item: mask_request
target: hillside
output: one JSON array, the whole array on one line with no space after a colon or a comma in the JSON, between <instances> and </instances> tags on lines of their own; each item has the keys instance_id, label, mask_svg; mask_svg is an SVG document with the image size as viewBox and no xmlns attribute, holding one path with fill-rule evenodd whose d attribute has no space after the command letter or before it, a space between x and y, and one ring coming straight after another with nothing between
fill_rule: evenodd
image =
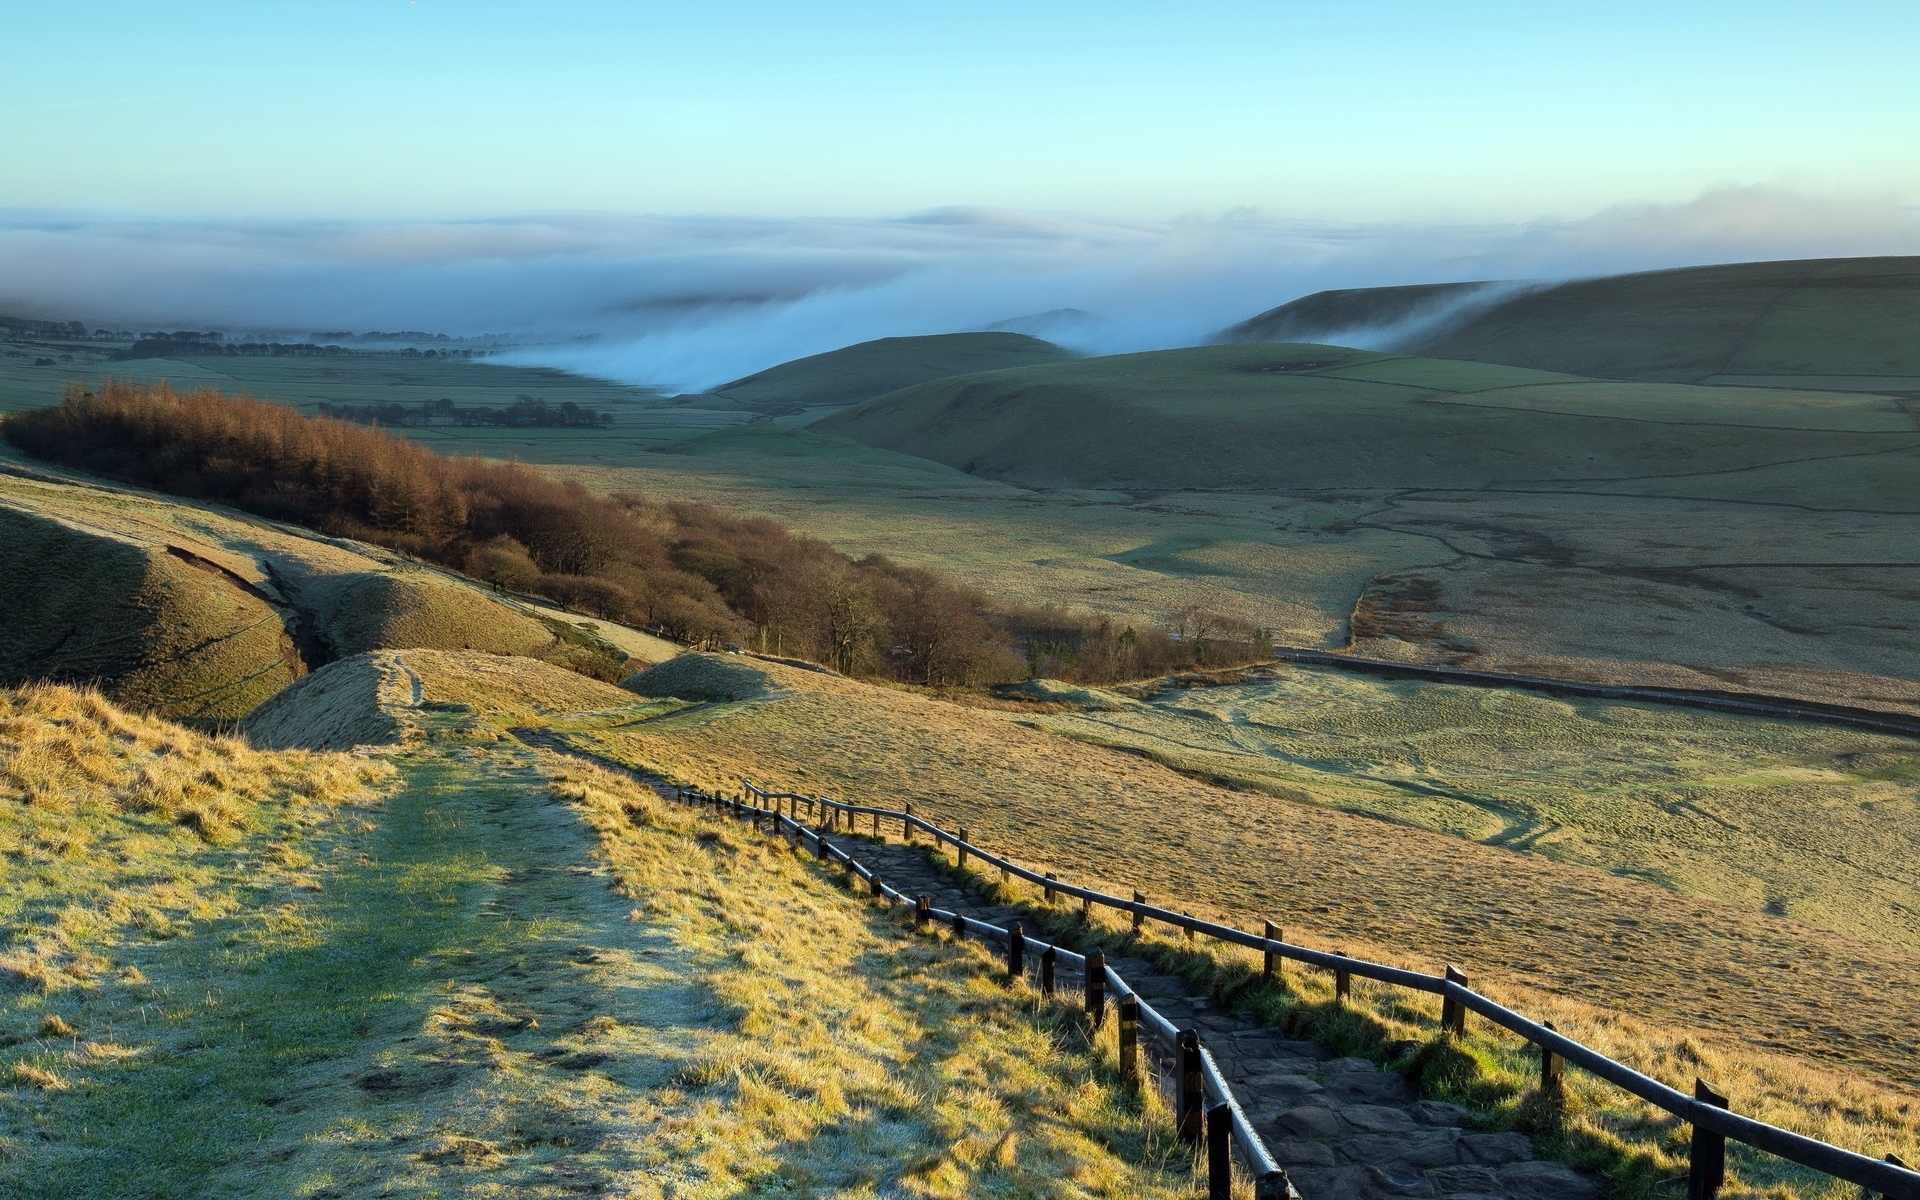
<instances>
[{"instance_id":1,"label":"hillside","mask_svg":"<svg viewBox=\"0 0 1920 1200\"><path fill-rule=\"evenodd\" d=\"M346 656L381 648L469 649L548 658L618 676L627 655L561 615L526 603L497 600L469 580L424 568L395 553L208 506L97 483L7 458L0 464L0 685L45 680L95 684L125 706L175 717L211 722L236 720L311 670ZM648 645L633 645L646 663L664 656Z\"/></svg>"},{"instance_id":2,"label":"hillside","mask_svg":"<svg viewBox=\"0 0 1920 1200\"><path fill-rule=\"evenodd\" d=\"M1194 606L1214 606L1275 630L1278 641L1404 661L1447 663L1595 681L1764 692L1920 712L1920 634L1910 620L1920 501L1912 485L1920 432L1897 398L1851 392L1598 381L1522 368L1316 346L1247 344L1092 359L927 383L858 405L762 451L736 438L727 456L583 475L602 489L644 486L771 513L850 548L944 569L994 594L1079 603L1124 619L1175 622ZM970 474L972 489L927 476L905 488L877 475L852 444Z\"/></svg>"},{"instance_id":3,"label":"hillside","mask_svg":"<svg viewBox=\"0 0 1920 1200\"><path fill-rule=\"evenodd\" d=\"M1330 290L1314 293L1266 311L1218 332L1211 341L1227 343L1264 342L1343 343L1342 334L1380 334L1397 331L1403 326L1454 312L1474 296L1498 285L1479 282L1464 282Z\"/></svg>"},{"instance_id":4,"label":"hillside","mask_svg":"<svg viewBox=\"0 0 1920 1200\"><path fill-rule=\"evenodd\" d=\"M1840 393L1613 383L1524 368L1294 344L1250 344L1122 355L939 380L889 394L820 421L815 430L1024 485L1129 490L1474 489L1501 484L1639 490L1652 481L1671 493L1674 476L1699 477L1703 494L1752 496L1769 486L1765 470L1821 458L1850 458L1858 463L1823 492L1797 491L1798 503L1840 505L1868 490L1876 506L1920 512L1920 502L1906 485L1910 452L1920 444L1912 417L1883 398Z\"/></svg>"},{"instance_id":5,"label":"hillside","mask_svg":"<svg viewBox=\"0 0 1920 1200\"><path fill-rule=\"evenodd\" d=\"M783 363L713 389L715 395L767 412L787 412L819 407L849 405L908 386L948 376L1070 360L1074 354L1040 338L1012 332L977 332L878 339Z\"/></svg>"},{"instance_id":6,"label":"hillside","mask_svg":"<svg viewBox=\"0 0 1920 1200\"><path fill-rule=\"evenodd\" d=\"M1459 317L1429 329L1410 323L1394 348L1413 353L1620 379L1901 392L1920 390L1920 258L1887 257L1732 264L1608 276L1513 292L1490 306L1454 305L1473 284L1378 288L1319 293L1269 311L1221 333L1226 341L1335 341L1339 332L1394 327L1411 317L1455 307Z\"/></svg>"},{"instance_id":7,"label":"hillside","mask_svg":"<svg viewBox=\"0 0 1920 1200\"><path fill-rule=\"evenodd\" d=\"M1007 987L981 947L914 935L772 839L664 806L649 788L522 745L504 730L537 718L527 693L570 704L616 703L627 721L675 710L529 660L403 651L386 660L418 686L363 699L401 740L351 754L256 750L116 711L97 697L49 687L0 694L0 904L11 930L0 968L0 1193L23 1200L74 1197L405 1195L732 1195L758 1191L970 1197L1050 1195L1059 1179L1098 1180L1099 1194L1132 1200L1172 1200L1192 1194L1191 1157L1166 1152L1165 1118L1116 1087L1107 1045L1089 1046L1067 1008ZM361 664L348 658L299 685Z\"/></svg>"},{"instance_id":8,"label":"hillside","mask_svg":"<svg viewBox=\"0 0 1920 1200\"><path fill-rule=\"evenodd\" d=\"M1349 811L1340 785L1365 782L1365 765L1349 761L1409 740L1450 755L1435 771L1451 771L1459 751L1527 741L1545 719L1570 732L1555 748L1603 771L1636 740L1682 735L1756 759L1754 774L1819 771L1795 732L1752 721L1706 721L1624 705L1573 707L1531 698L1493 697L1476 713L1453 706L1436 728L1404 728L1395 697L1374 697L1369 713L1327 712L1336 749L1297 773L1287 797L1217 787L1211 761L1185 773L1061 726L1075 741L1044 731L1070 719L1063 713L980 710L759 662L746 673L727 660L697 655L631 681L645 691L746 697L635 723L595 714L558 719L549 727L581 750L721 788L741 779L864 803L900 805L1059 877L1125 896L1135 887L1154 900L1247 929L1272 919L1296 942L1430 970L1451 962L1516 1005L1620 1046L1644 1069L1688 1083L1696 1072L1738 1079L1743 1111L1790 1113L1822 1096L1860 1089L1846 1105L1904 1129L1912 1123L1912 1036L1901 1020L1895 980L1920 980L1920 958L1912 948L1768 912L1759 900L1738 902L1552 857L1545 840L1481 843ZM1717 819L1749 807L1706 800L1718 786L1712 765L1668 758L1663 785L1703 806L1695 828L1710 843ZM1817 806L1765 825L1789 856L1807 851L1794 831L1812 832L1842 859L1875 841L1858 830L1822 832ZM1910 760L1912 745L1842 734L1824 752L1856 764L1869 791L1882 753ZM1622 809L1585 832L1636 822L1670 802L1627 783L1608 798ZM1222 715L1165 739L1233 741L1234 720ZM1910 813L1912 780L1903 775L1883 803L1891 831ZM1242 707L1241 696L1192 693L1186 706ZM1524 1050L1512 1050L1519 1072L1538 1070ZM1416 785L1402 796L1409 813L1423 801ZM1311 971L1296 988L1325 986ZM1123 943L1124 919L1106 927ZM1879 887L1869 869L1854 882Z\"/></svg>"}]
</instances>

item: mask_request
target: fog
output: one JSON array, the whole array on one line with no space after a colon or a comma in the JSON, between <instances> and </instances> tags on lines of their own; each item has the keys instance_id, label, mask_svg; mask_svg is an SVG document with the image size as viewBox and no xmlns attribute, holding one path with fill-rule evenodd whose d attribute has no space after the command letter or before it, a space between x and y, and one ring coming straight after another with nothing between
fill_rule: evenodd
<instances>
[{"instance_id":1,"label":"fog","mask_svg":"<svg viewBox=\"0 0 1920 1200\"><path fill-rule=\"evenodd\" d=\"M1032 332L1094 354L1195 344L1225 326L1322 288L1475 280L1530 282L1701 263L1796 257L1920 253L1920 212L1889 199L1821 199L1772 188L1728 188L1683 204L1623 206L1583 217L1496 225L1441 222L1337 225L1240 210L1150 223L960 207L898 218L766 220L566 214L450 222L197 222L102 214L0 212L0 312L124 328L212 328L305 338L314 330L416 329L463 335L503 333L529 344L505 357L674 390L699 390L791 358L877 337L1000 327ZM1355 343L1387 344L1410 329L1351 331ZM1425 328L1458 314L1436 311L1416 315Z\"/></svg>"}]
</instances>

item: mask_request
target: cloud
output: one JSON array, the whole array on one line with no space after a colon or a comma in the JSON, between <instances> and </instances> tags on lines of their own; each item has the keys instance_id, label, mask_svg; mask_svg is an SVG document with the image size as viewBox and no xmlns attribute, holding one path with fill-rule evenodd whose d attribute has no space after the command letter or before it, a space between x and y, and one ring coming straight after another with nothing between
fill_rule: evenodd
<instances>
[{"instance_id":1,"label":"cloud","mask_svg":"<svg viewBox=\"0 0 1920 1200\"><path fill-rule=\"evenodd\" d=\"M895 218L794 220L565 214L455 222L190 222L95 214L0 213L0 309L127 328L208 327L298 334L320 329L413 328L460 334L507 333L542 344L518 352L517 359L682 390L706 387L792 357L875 337L973 329L1061 309L1092 314L1050 329L1087 352L1111 352L1194 344L1219 328L1317 289L1473 279L1542 280L1720 261L1920 252L1920 213L1891 199L1819 198L1771 188L1724 188L1683 204L1618 206L1583 218L1494 225L1337 224L1286 220L1244 210L1153 223L983 208L949 208Z\"/></svg>"}]
</instances>

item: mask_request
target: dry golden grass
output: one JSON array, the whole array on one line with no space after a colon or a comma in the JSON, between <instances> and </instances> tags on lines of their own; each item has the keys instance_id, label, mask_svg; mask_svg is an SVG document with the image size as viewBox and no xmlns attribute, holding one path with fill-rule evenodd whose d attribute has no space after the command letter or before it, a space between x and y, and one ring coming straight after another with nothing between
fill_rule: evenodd
<instances>
[{"instance_id":1,"label":"dry golden grass","mask_svg":"<svg viewBox=\"0 0 1920 1200\"><path fill-rule=\"evenodd\" d=\"M393 744L417 737L421 704L466 706L503 722L528 721L554 714L629 707L637 702L633 694L556 666L528 658L467 651L391 650L366 653L331 663L272 698L241 722L243 731L257 746L311 749Z\"/></svg>"},{"instance_id":2,"label":"dry golden grass","mask_svg":"<svg viewBox=\"0 0 1920 1200\"><path fill-rule=\"evenodd\" d=\"M1046 1003L1024 988L1008 993L996 964L981 948L907 934L838 889L772 839L706 822L609 773L567 762L549 785L596 829L618 891L636 904L632 917L685 955L685 984L717 1008L716 1020L678 1048L667 1085L648 1097L630 1153L707 1194L726 1194L741 1186L829 1195L1170 1197L1190 1194L1192 1157L1173 1138L1163 1111L1135 1109L1114 1087L1112 1032L1092 1045L1068 1008ZM619 1055L662 1043L645 1009L586 1023L578 1038L600 1054Z\"/></svg>"},{"instance_id":3,"label":"dry golden grass","mask_svg":"<svg viewBox=\"0 0 1920 1200\"><path fill-rule=\"evenodd\" d=\"M120 710L94 692L44 685L0 691L0 914L13 929L0 954L0 970L15 983L50 991L89 983L111 968L101 946L118 930L134 925L153 937L174 936L194 920L217 914L231 903L197 887L192 849L232 841L252 824L264 805L321 809L364 794L392 773L386 765L344 755L260 752L236 737L214 737Z\"/></svg>"},{"instance_id":4,"label":"dry golden grass","mask_svg":"<svg viewBox=\"0 0 1920 1200\"><path fill-rule=\"evenodd\" d=\"M1791 1117L1858 1148L1880 1144L1914 1123L1916 1036L1900 999L1920 983L1920 956L1607 874L1280 799L1212 787L1135 756L1071 742L1021 726L1006 716L768 665L762 667L793 696L734 710L722 719L671 718L615 729L579 721L569 736L609 757L649 765L692 783L736 791L742 777L867 802L913 801L916 811L1047 869L1118 892L1137 885L1157 900L1252 927L1272 917L1297 940L1431 971L1450 961L1530 1014L1564 1018L1608 1047L1645 1046L1636 1060L1676 1085L1691 1087L1690 1056L1715 1063L1741 1111Z\"/></svg>"},{"instance_id":5,"label":"dry golden grass","mask_svg":"<svg viewBox=\"0 0 1920 1200\"><path fill-rule=\"evenodd\" d=\"M38 836L44 860L3 859L12 926L42 932L9 948L42 986L0 990L0 1191L24 1196L147 1196L165 1190L258 1196L368 1194L562 1197L586 1190L655 1197L775 1191L851 1197L1087 1196L1168 1200L1193 1194L1193 1159L1156 1106L1139 1109L1115 1087L1112 1037L1091 1043L1070 1008L1006 986L985 951L912 934L768 838L704 822L625 780L525 749L501 728L539 722L544 705L617 705L586 719L630 721L673 709L533 662L455 653L404 652L360 699L385 708L408 735L388 752L401 778L375 821L327 818L327 804L393 770L355 755L263 752L124 714L88 695L43 688L12 696L5 826ZM216 846L213 821L179 824L217 773L233 803Z\"/></svg>"}]
</instances>

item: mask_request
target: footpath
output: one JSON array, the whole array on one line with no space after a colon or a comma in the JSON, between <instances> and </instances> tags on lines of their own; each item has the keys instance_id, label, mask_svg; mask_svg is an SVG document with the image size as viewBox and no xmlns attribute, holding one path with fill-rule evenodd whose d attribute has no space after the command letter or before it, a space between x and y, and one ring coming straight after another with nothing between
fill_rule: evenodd
<instances>
[{"instance_id":1,"label":"footpath","mask_svg":"<svg viewBox=\"0 0 1920 1200\"><path fill-rule=\"evenodd\" d=\"M1295 1040L1222 1008L1142 957L1110 953L1106 961L1145 1000L1172 1023L1199 1031L1242 1106L1304 1200L1600 1200L1605 1193L1594 1179L1563 1164L1537 1160L1528 1136L1511 1132L1478 1132L1467 1128L1468 1111L1455 1105L1419 1099L1402 1077L1360 1057L1338 1057L1316 1042ZM957 878L931 848L842 833L831 841L903 894L929 897L932 906L1005 928L1028 918L1021 908L998 903L982 890ZM529 745L592 762L651 786L670 801L676 789L660 779L573 748L540 730L516 729L514 735ZM1142 1051L1159 1080L1173 1079L1177 1064L1171 1048L1143 1038Z\"/></svg>"},{"instance_id":2,"label":"footpath","mask_svg":"<svg viewBox=\"0 0 1920 1200\"><path fill-rule=\"evenodd\" d=\"M1536 1160L1524 1134L1476 1132L1466 1128L1467 1111L1451 1104L1419 1100L1401 1077L1361 1058L1337 1057L1315 1042L1293 1040L1222 1008L1142 957L1110 954L1107 961L1153 1007L1176 1025L1197 1030L1235 1091L1235 1095L1305 1200L1368 1200L1409 1197L1460 1200L1597 1200L1604 1193L1593 1179L1562 1164ZM1024 919L1021 908L999 904L958 879L926 848L842 835L833 842L898 890L975 919L1005 927ZM1160 1079L1172 1078L1176 1063L1168 1049L1142 1041Z\"/></svg>"}]
</instances>

